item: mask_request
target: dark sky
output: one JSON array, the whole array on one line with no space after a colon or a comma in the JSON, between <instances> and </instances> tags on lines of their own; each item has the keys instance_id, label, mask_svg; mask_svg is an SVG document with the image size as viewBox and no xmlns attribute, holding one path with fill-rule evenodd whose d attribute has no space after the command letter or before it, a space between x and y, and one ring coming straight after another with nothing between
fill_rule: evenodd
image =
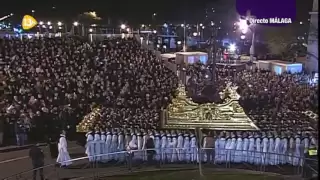
<instances>
[{"instance_id":1,"label":"dark sky","mask_svg":"<svg viewBox=\"0 0 320 180\"><path fill-rule=\"evenodd\" d=\"M124 19L131 21L137 19L141 21L151 21L153 12L156 12L158 15L157 19L160 21L164 19L180 20L184 18L184 16L190 16L200 9L204 9L207 0L191 0L187 1L175 0L159 0L155 1L149 0L84 0L77 1L73 0L41 0L30 0L29 2L20 0L14 1L12 0L7 3L1 5L0 10L0 14L13 13L21 16L28 13L31 14L31 10L35 10L35 17L67 17L65 16L73 17L82 12L93 10L97 12L99 16L106 18L108 17L118 19ZM51 8L55 6L55 10Z\"/></svg>"},{"instance_id":2,"label":"dark sky","mask_svg":"<svg viewBox=\"0 0 320 180\"><path fill-rule=\"evenodd\" d=\"M21 19L22 16L26 14L31 14L31 10L35 10L35 19L49 18L57 19L62 21L66 18L72 20L79 14L90 10L95 11L104 19L110 18L114 21L127 21L131 23L150 23L152 19L152 14L157 13L156 22L173 21L180 22L184 20L196 19L199 13L203 13L206 6L214 6L216 1L220 1L220 3L225 3L232 0L159 0L155 1L149 0L80 0L73 0L28 0L24 1L22 0L6 0L6 2L2 2L0 8L0 17L10 13L14 13L16 19ZM298 11L302 10L304 15L308 16L308 11L313 0L297 0L297 5ZM225 13L229 13L227 9ZM55 9L51 8L55 6Z\"/></svg>"}]
</instances>

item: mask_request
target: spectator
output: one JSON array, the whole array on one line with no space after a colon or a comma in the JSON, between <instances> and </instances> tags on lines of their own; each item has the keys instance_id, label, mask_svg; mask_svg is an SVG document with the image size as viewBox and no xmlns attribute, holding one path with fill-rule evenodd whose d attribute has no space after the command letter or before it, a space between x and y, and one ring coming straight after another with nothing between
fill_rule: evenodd
<instances>
[{"instance_id":1,"label":"spectator","mask_svg":"<svg viewBox=\"0 0 320 180\"><path fill-rule=\"evenodd\" d=\"M148 150L147 151L147 161L149 165L153 163L153 159L155 152L154 147L155 149L155 146L153 138L147 137L146 145L145 145Z\"/></svg>"},{"instance_id":2,"label":"spectator","mask_svg":"<svg viewBox=\"0 0 320 180\"><path fill-rule=\"evenodd\" d=\"M33 180L36 180L37 172L39 172L40 179L43 180L44 180L43 170L44 162L44 154L42 150L40 149L39 144L36 144L34 147L33 145L29 151L29 157L31 158L33 167Z\"/></svg>"}]
</instances>

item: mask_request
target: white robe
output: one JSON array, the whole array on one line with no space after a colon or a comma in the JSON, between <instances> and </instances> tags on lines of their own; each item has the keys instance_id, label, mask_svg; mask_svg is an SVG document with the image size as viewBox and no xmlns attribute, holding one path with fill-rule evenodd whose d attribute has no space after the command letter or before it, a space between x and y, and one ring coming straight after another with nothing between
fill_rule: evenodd
<instances>
[{"instance_id":1,"label":"white robe","mask_svg":"<svg viewBox=\"0 0 320 180\"><path fill-rule=\"evenodd\" d=\"M179 134L177 141L177 153L178 159L179 161L183 161L184 160L183 157L183 139L184 141L182 134Z\"/></svg>"},{"instance_id":2,"label":"white robe","mask_svg":"<svg viewBox=\"0 0 320 180\"><path fill-rule=\"evenodd\" d=\"M190 145L190 150L191 162L197 162L198 160L198 151L196 138L194 135L192 138L191 136ZM207 159L206 157L205 160ZM200 158L199 160L201 160Z\"/></svg>"},{"instance_id":3,"label":"white robe","mask_svg":"<svg viewBox=\"0 0 320 180\"><path fill-rule=\"evenodd\" d=\"M166 153L167 143L167 139L165 135L162 135L161 140L161 161L165 162L166 160Z\"/></svg>"},{"instance_id":4,"label":"white robe","mask_svg":"<svg viewBox=\"0 0 320 180\"><path fill-rule=\"evenodd\" d=\"M217 149L215 156L215 160L217 163L221 163L226 161L226 139L223 137L219 138L216 141L215 146Z\"/></svg>"},{"instance_id":5,"label":"white robe","mask_svg":"<svg viewBox=\"0 0 320 180\"><path fill-rule=\"evenodd\" d=\"M287 153L288 149L288 139L284 137L284 138L281 139L281 143L280 154L281 154L280 159L280 163L284 165L285 163L286 165L288 161L287 157L288 151Z\"/></svg>"},{"instance_id":6,"label":"white robe","mask_svg":"<svg viewBox=\"0 0 320 180\"><path fill-rule=\"evenodd\" d=\"M295 148L295 140L292 136L289 140L289 147L288 152L288 156L287 160L288 158L288 163L292 165L293 165L294 154Z\"/></svg>"},{"instance_id":7,"label":"white robe","mask_svg":"<svg viewBox=\"0 0 320 180\"><path fill-rule=\"evenodd\" d=\"M269 156L268 152L269 140L267 137L263 137L262 141L261 145L262 143L262 159L261 164L266 165L268 165L269 161Z\"/></svg>"},{"instance_id":8,"label":"white robe","mask_svg":"<svg viewBox=\"0 0 320 180\"><path fill-rule=\"evenodd\" d=\"M268 161L266 162L270 165L275 165L275 151L274 153L275 147L274 138L272 137L270 137L269 140L268 156Z\"/></svg>"},{"instance_id":9,"label":"white robe","mask_svg":"<svg viewBox=\"0 0 320 180\"><path fill-rule=\"evenodd\" d=\"M242 162L248 162L248 155L249 143L249 139L248 138L244 138L243 141L242 153L243 159L242 157Z\"/></svg>"},{"instance_id":10,"label":"white robe","mask_svg":"<svg viewBox=\"0 0 320 180\"><path fill-rule=\"evenodd\" d=\"M171 136L168 136L167 134L167 140L166 145L167 143L166 152L166 158L168 162L171 162L171 158L173 153L173 145Z\"/></svg>"},{"instance_id":11,"label":"white robe","mask_svg":"<svg viewBox=\"0 0 320 180\"><path fill-rule=\"evenodd\" d=\"M173 135L172 140L172 146L173 150L172 151L171 162L177 162L178 158L178 154L177 143L177 139L175 135Z\"/></svg>"},{"instance_id":12,"label":"white robe","mask_svg":"<svg viewBox=\"0 0 320 180\"><path fill-rule=\"evenodd\" d=\"M146 146L147 139L147 135L143 135L143 138L142 151L143 149L142 153L142 157L143 161L147 161L147 151L144 149L146 149L145 145Z\"/></svg>"},{"instance_id":13,"label":"white robe","mask_svg":"<svg viewBox=\"0 0 320 180\"><path fill-rule=\"evenodd\" d=\"M112 134L111 136L110 132L108 132L106 138L106 153L109 155L105 156L106 160L105 158L106 161L110 161L112 157L112 156L108 154L112 152L111 146L112 142Z\"/></svg>"},{"instance_id":14,"label":"white robe","mask_svg":"<svg viewBox=\"0 0 320 180\"><path fill-rule=\"evenodd\" d=\"M302 153L301 155L302 150L303 146L302 148L302 143L300 138L298 137L296 137L295 142L295 149L294 153L293 164L294 166L298 166L301 165L302 157Z\"/></svg>"},{"instance_id":15,"label":"white robe","mask_svg":"<svg viewBox=\"0 0 320 180\"><path fill-rule=\"evenodd\" d=\"M226 162L230 163L231 161L231 145L232 139L231 138L227 138L225 147L226 151Z\"/></svg>"},{"instance_id":16,"label":"white robe","mask_svg":"<svg viewBox=\"0 0 320 180\"><path fill-rule=\"evenodd\" d=\"M160 139L159 135L155 135L154 141L155 145L155 149L156 153L155 158L158 162L161 158L161 146Z\"/></svg>"},{"instance_id":17,"label":"white robe","mask_svg":"<svg viewBox=\"0 0 320 180\"><path fill-rule=\"evenodd\" d=\"M109 153L112 153L111 158L111 160L118 160L118 154L116 154L118 146L118 138L117 134L113 134L112 136L111 145L111 152Z\"/></svg>"},{"instance_id":18,"label":"white robe","mask_svg":"<svg viewBox=\"0 0 320 180\"><path fill-rule=\"evenodd\" d=\"M190 152L189 148L190 150L190 141L188 136L187 136L185 137L184 138L184 142L183 146L184 152L184 161L189 162L191 157L190 156L189 150Z\"/></svg>"},{"instance_id":19,"label":"white robe","mask_svg":"<svg viewBox=\"0 0 320 180\"><path fill-rule=\"evenodd\" d=\"M235 153L234 162L238 163L242 162L243 155L242 151L243 147L243 139L239 137L238 137L236 141L236 149Z\"/></svg>"},{"instance_id":20,"label":"white robe","mask_svg":"<svg viewBox=\"0 0 320 180\"><path fill-rule=\"evenodd\" d=\"M95 160L99 162L103 159L102 158L100 155L101 155L101 139L100 135L96 133L94 136L95 154L94 152L95 158Z\"/></svg>"},{"instance_id":21,"label":"white robe","mask_svg":"<svg viewBox=\"0 0 320 180\"><path fill-rule=\"evenodd\" d=\"M118 156L118 160L121 162L123 162L125 159L125 153L122 151L125 151L124 136L121 132L118 136L118 143L117 152L119 152Z\"/></svg>"},{"instance_id":22,"label":"white robe","mask_svg":"<svg viewBox=\"0 0 320 180\"><path fill-rule=\"evenodd\" d=\"M64 135L61 135L60 140L59 138L58 148L58 152L59 152L56 162L57 162L62 166L68 166L72 164L70 156L67 149L67 141Z\"/></svg>"},{"instance_id":23,"label":"white robe","mask_svg":"<svg viewBox=\"0 0 320 180\"><path fill-rule=\"evenodd\" d=\"M253 164L255 161L255 138L253 136L249 136L249 142L248 157L248 163L249 163Z\"/></svg>"},{"instance_id":24,"label":"white robe","mask_svg":"<svg viewBox=\"0 0 320 180\"><path fill-rule=\"evenodd\" d=\"M255 153L254 151L255 158L255 162L253 162L257 165L261 164L261 141L260 137L257 137L255 140Z\"/></svg>"},{"instance_id":25,"label":"white robe","mask_svg":"<svg viewBox=\"0 0 320 180\"><path fill-rule=\"evenodd\" d=\"M281 146L281 141L280 137L276 137L275 142L275 146L274 153L275 151L274 160L275 165L279 165L280 164L280 160L281 148L280 150Z\"/></svg>"},{"instance_id":26,"label":"white robe","mask_svg":"<svg viewBox=\"0 0 320 180\"><path fill-rule=\"evenodd\" d=\"M106 145L106 136L103 132L101 135L101 142L100 146L101 148L101 152L102 156L101 157L101 161L104 161L102 162L106 161L106 156L107 152Z\"/></svg>"},{"instance_id":27,"label":"white robe","mask_svg":"<svg viewBox=\"0 0 320 180\"><path fill-rule=\"evenodd\" d=\"M234 137L232 137L230 147L231 153L231 157L230 161L233 162L234 162L235 158L236 146L237 139Z\"/></svg>"},{"instance_id":28,"label":"white robe","mask_svg":"<svg viewBox=\"0 0 320 180\"><path fill-rule=\"evenodd\" d=\"M87 138L85 148L85 153L88 157L88 160L91 162L93 162L95 158L94 157L94 141L93 143L94 138L93 138L92 134L88 133L86 135Z\"/></svg>"}]
</instances>

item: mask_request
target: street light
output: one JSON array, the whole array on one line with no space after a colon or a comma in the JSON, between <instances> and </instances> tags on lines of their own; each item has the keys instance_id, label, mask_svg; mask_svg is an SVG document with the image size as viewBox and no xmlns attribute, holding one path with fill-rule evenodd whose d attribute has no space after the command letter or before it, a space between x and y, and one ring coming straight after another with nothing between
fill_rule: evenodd
<instances>
[{"instance_id":1,"label":"street light","mask_svg":"<svg viewBox=\"0 0 320 180\"><path fill-rule=\"evenodd\" d=\"M194 31L193 36L197 36L198 34L199 33L195 32Z\"/></svg>"},{"instance_id":2,"label":"street light","mask_svg":"<svg viewBox=\"0 0 320 180\"><path fill-rule=\"evenodd\" d=\"M39 25L43 25L44 23L45 22L41 21L40 20Z\"/></svg>"},{"instance_id":3,"label":"street light","mask_svg":"<svg viewBox=\"0 0 320 180\"><path fill-rule=\"evenodd\" d=\"M62 22L59 21L57 24L58 26L62 26Z\"/></svg>"},{"instance_id":4,"label":"street light","mask_svg":"<svg viewBox=\"0 0 320 180\"><path fill-rule=\"evenodd\" d=\"M93 30L91 27L89 30L90 33L94 31Z\"/></svg>"},{"instance_id":5,"label":"street light","mask_svg":"<svg viewBox=\"0 0 320 180\"><path fill-rule=\"evenodd\" d=\"M51 23L50 20L49 22L48 20L47 25L49 25L50 27Z\"/></svg>"},{"instance_id":6,"label":"street light","mask_svg":"<svg viewBox=\"0 0 320 180\"><path fill-rule=\"evenodd\" d=\"M123 30L127 27L126 26L125 24L121 24L120 28Z\"/></svg>"},{"instance_id":7,"label":"street light","mask_svg":"<svg viewBox=\"0 0 320 180\"><path fill-rule=\"evenodd\" d=\"M254 53L255 53L254 49L255 35L255 29L252 25L248 20L249 19L254 18L251 16L247 17L245 18L247 19L240 19L240 21L238 23L239 28L243 34L246 34L248 31L249 29L252 33L252 39L250 49L250 61L253 61Z\"/></svg>"},{"instance_id":8,"label":"street light","mask_svg":"<svg viewBox=\"0 0 320 180\"><path fill-rule=\"evenodd\" d=\"M80 24L78 22L74 22L73 24L74 26L78 26Z\"/></svg>"}]
</instances>

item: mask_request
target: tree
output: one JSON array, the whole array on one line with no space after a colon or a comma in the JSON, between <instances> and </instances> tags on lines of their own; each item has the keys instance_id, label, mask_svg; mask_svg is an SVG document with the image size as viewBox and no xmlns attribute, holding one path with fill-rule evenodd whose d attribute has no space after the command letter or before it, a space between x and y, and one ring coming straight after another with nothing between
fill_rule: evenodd
<instances>
[{"instance_id":1,"label":"tree","mask_svg":"<svg viewBox=\"0 0 320 180\"><path fill-rule=\"evenodd\" d=\"M279 55L283 58L284 58L289 55L288 54L289 51L288 50L291 45L292 44L296 42L296 37L292 26L288 25L289 26L281 27L266 27L264 34L265 43L266 42L270 53L274 55Z\"/></svg>"}]
</instances>

